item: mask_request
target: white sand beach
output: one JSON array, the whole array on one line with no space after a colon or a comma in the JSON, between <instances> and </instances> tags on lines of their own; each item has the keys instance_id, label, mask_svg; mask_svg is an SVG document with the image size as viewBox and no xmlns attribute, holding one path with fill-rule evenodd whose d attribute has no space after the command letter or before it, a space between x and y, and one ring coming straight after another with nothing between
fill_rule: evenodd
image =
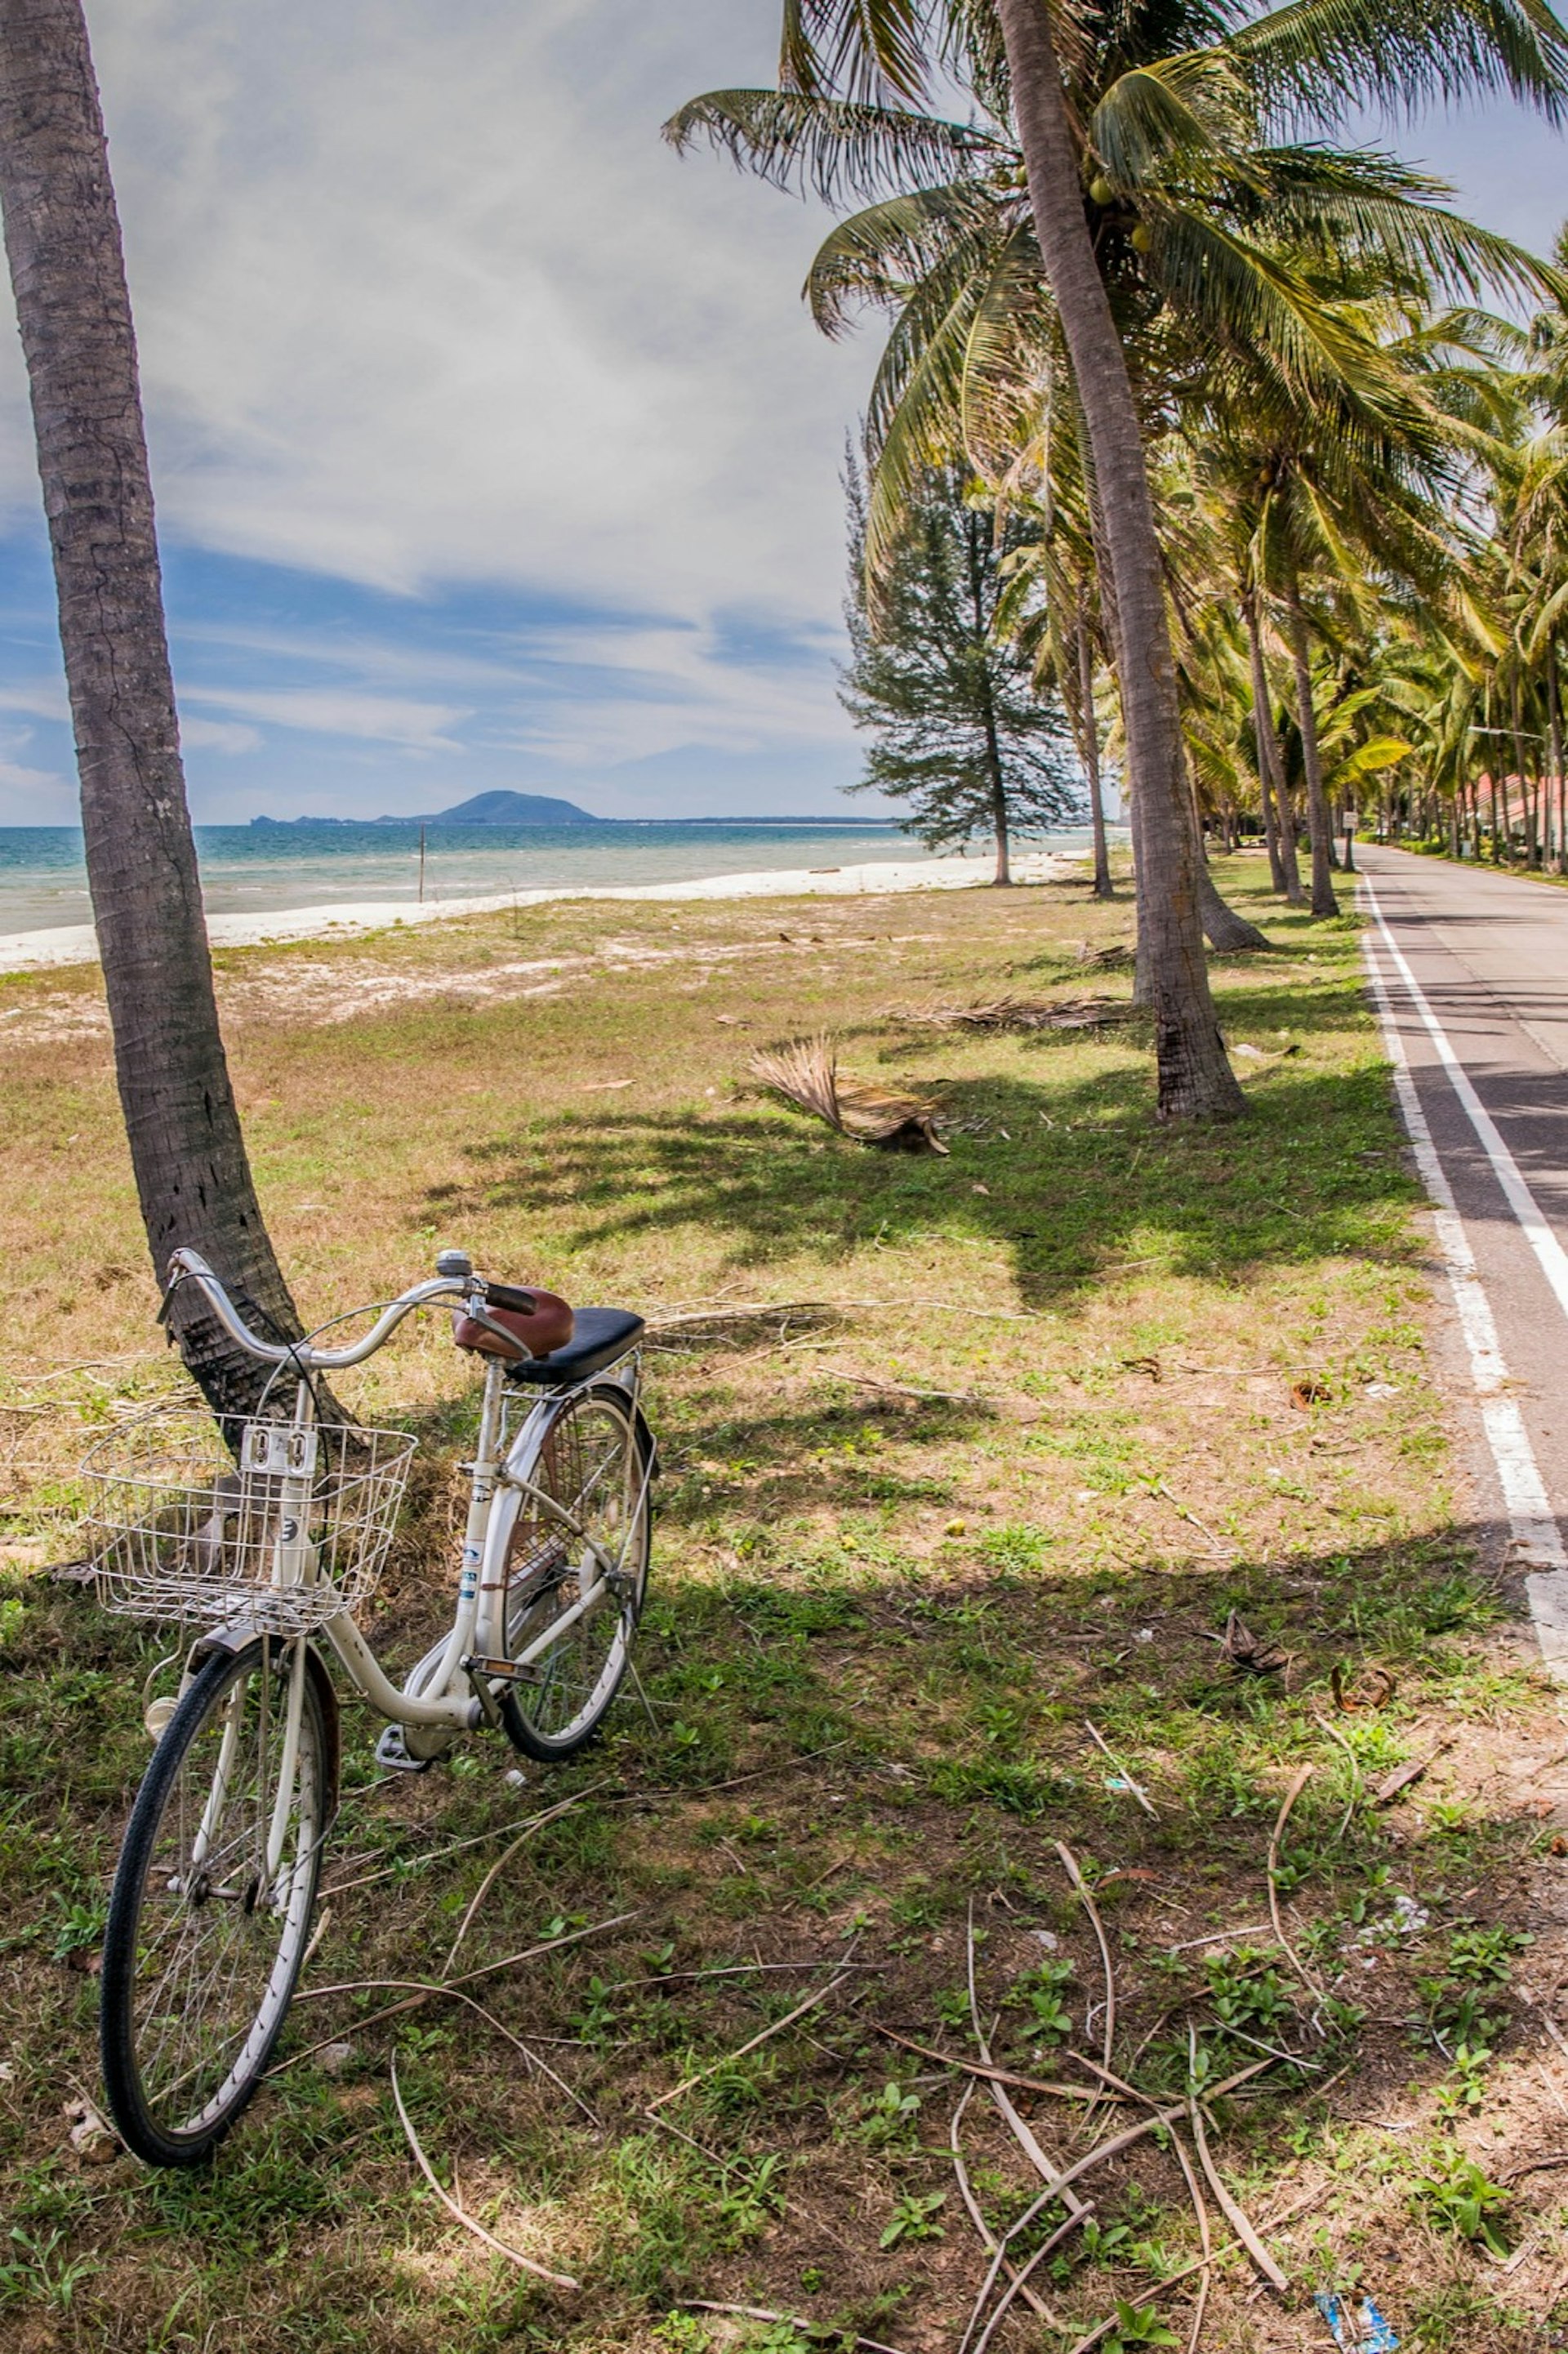
<instances>
[{"instance_id":1,"label":"white sand beach","mask_svg":"<svg viewBox=\"0 0 1568 2354\"><path fill-rule=\"evenodd\" d=\"M535 889L461 899L326 904L291 910L209 916L208 933L214 947L245 947L351 935L575 898L680 901L814 896L869 896L978 887L991 883L994 861L990 856L881 862L806 870L768 870L652 885ZM0 975L97 962L97 940L91 925L78 925L0 936ZM1083 863L1077 856L1030 851L1013 857L1013 875L1018 883L1041 883L1068 875Z\"/></svg>"}]
</instances>

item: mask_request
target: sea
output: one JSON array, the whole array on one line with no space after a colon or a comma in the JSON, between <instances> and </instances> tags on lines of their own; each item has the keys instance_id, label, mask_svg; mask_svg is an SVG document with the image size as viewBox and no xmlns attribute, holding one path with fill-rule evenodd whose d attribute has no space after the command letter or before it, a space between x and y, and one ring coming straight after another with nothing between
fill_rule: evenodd
<instances>
[{"instance_id":1,"label":"sea","mask_svg":"<svg viewBox=\"0 0 1568 2354\"><path fill-rule=\"evenodd\" d=\"M426 832L421 862L418 828L407 825L196 826L196 835L207 913L258 914L342 903L463 899L561 887L589 890L764 871L829 869L875 861L917 862L927 855L918 843L885 820L602 821L582 826L431 826ZM63 828L0 828L0 936L80 925L91 921L79 830ZM1072 829L1022 846L1078 851L1088 840L1086 829Z\"/></svg>"}]
</instances>

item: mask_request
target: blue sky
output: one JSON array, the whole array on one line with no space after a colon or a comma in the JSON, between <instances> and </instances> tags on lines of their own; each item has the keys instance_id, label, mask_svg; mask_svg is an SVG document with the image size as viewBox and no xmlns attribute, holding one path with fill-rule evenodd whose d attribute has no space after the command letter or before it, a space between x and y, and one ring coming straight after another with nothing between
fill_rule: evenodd
<instances>
[{"instance_id":1,"label":"blue sky","mask_svg":"<svg viewBox=\"0 0 1568 2354\"><path fill-rule=\"evenodd\" d=\"M875 331L832 346L813 333L798 295L821 217L701 155L679 160L657 138L661 120L697 89L769 79L779 0L89 0L136 307L193 810L199 820L432 810L499 784L563 793L610 816L839 811L858 756L832 693L842 574L840 456L873 366ZM75 796L20 363L9 336L0 340L0 823L71 822ZM1568 209L1563 137L1502 106L1387 134L1457 182L1468 210L1526 242L1546 246Z\"/></svg>"}]
</instances>

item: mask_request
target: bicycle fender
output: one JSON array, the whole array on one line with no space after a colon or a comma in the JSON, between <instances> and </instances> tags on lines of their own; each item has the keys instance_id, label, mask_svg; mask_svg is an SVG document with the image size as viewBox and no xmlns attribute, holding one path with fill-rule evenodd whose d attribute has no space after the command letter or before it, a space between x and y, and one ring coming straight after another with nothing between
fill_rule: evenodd
<instances>
[{"instance_id":1,"label":"bicycle fender","mask_svg":"<svg viewBox=\"0 0 1568 2354\"><path fill-rule=\"evenodd\" d=\"M313 1644L306 1643L307 1670L319 1692L327 1744L326 1773L330 1822L336 1813L340 1797L342 1744L340 1710L336 1690L323 1660ZM279 1642L276 1631L249 1621L233 1620L207 1630L187 1654L191 1663L222 1653L234 1658L251 1643L265 1639Z\"/></svg>"}]
</instances>

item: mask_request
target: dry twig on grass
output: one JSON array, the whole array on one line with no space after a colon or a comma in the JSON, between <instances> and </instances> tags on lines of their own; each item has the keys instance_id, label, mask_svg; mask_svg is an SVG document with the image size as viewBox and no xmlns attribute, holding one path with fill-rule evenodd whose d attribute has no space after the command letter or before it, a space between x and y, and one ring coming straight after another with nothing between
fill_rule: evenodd
<instances>
[{"instance_id":1,"label":"dry twig on grass","mask_svg":"<svg viewBox=\"0 0 1568 2354\"><path fill-rule=\"evenodd\" d=\"M1157 1811L1142 1787L1132 1776L1123 1762L1112 1752L1092 1723L1085 1719L1085 1728L1094 1742L1116 1770L1118 1776L1146 1814L1152 1819L1158 1819Z\"/></svg>"},{"instance_id":2,"label":"dry twig on grass","mask_svg":"<svg viewBox=\"0 0 1568 2354\"><path fill-rule=\"evenodd\" d=\"M1187 2107L1199 2161L1217 2201L1249 2257L1270 2286L1282 2295L1288 2290L1288 2280L1267 2251L1248 2218L1224 2184L1208 2147L1202 2112L1197 2097L1189 2093Z\"/></svg>"},{"instance_id":3,"label":"dry twig on grass","mask_svg":"<svg viewBox=\"0 0 1568 2354\"><path fill-rule=\"evenodd\" d=\"M1343 1752L1350 1765L1351 1779L1351 1792L1336 1839L1342 1840L1357 1807L1364 1797L1364 1776L1354 1751L1344 1734L1334 1725L1314 1711L1313 1721Z\"/></svg>"},{"instance_id":4,"label":"dry twig on grass","mask_svg":"<svg viewBox=\"0 0 1568 2354\"><path fill-rule=\"evenodd\" d=\"M1061 2163L1043 2147L1003 2087L995 2072L983 2078L994 2105L1047 2187L1054 2189L1061 2182ZM991 2056L989 2040L981 2026L976 1989L973 1898L969 1906L967 1948L967 1972L969 2000L973 2034L983 2062L991 2067ZM1069 2191L1063 2199L1070 2217L1078 2217L1087 2211Z\"/></svg>"},{"instance_id":5,"label":"dry twig on grass","mask_svg":"<svg viewBox=\"0 0 1568 2354\"><path fill-rule=\"evenodd\" d=\"M645 1331L651 1339L685 1330L722 1329L726 1326L803 1320L820 1321L832 1320L841 1312L837 1304L824 1301L789 1301L773 1303L756 1302L689 1308L649 1317Z\"/></svg>"},{"instance_id":6,"label":"dry twig on grass","mask_svg":"<svg viewBox=\"0 0 1568 2354\"><path fill-rule=\"evenodd\" d=\"M434 1987L429 1982L387 1978L371 1978L344 1984L329 1991L359 1990L404 1990L421 1995L439 1990L443 1996L464 2005L515 2049L529 2070L536 2070L550 2079L598 2129L602 2122L592 2109L537 2053L493 2014L455 1983ZM343 2039L331 2038L326 2045L317 2044L295 2057L302 2059ZM385 2017L391 2014L386 2011L375 2016Z\"/></svg>"},{"instance_id":7,"label":"dry twig on grass","mask_svg":"<svg viewBox=\"0 0 1568 2354\"><path fill-rule=\"evenodd\" d=\"M736 2304L688 2297L679 2300L682 2306L686 2309L728 2315L774 2325L783 2325L804 2333L812 2331L815 2326L808 2320L779 2311ZM901 2354L901 2350L885 2346L883 2342L857 2335L853 2340L855 2345L867 2349L867 2354Z\"/></svg>"},{"instance_id":8,"label":"dry twig on grass","mask_svg":"<svg viewBox=\"0 0 1568 2354\"><path fill-rule=\"evenodd\" d=\"M424 1870L460 1852L505 1835L509 1829L523 1834L553 1819L555 1815L605 1787L610 1777L605 1776L538 1816L522 1823L496 1823L482 1832L409 1859L387 1865L357 1879L338 1882L320 1892L323 1902L401 1874L405 1876Z\"/></svg>"},{"instance_id":9,"label":"dry twig on grass","mask_svg":"<svg viewBox=\"0 0 1568 2354\"><path fill-rule=\"evenodd\" d=\"M1074 1855L1063 1841L1057 1840L1054 1844L1092 1926L1100 1952L1106 1993L1105 2009L1106 2014L1102 2042L1104 2065L1108 2070L1113 2054L1117 2015L1114 1969L1103 1922Z\"/></svg>"},{"instance_id":10,"label":"dry twig on grass","mask_svg":"<svg viewBox=\"0 0 1568 2354\"><path fill-rule=\"evenodd\" d=\"M1000 2244L987 2223L973 2190L961 2151L960 2127L975 2088L973 2078L966 2085L949 2122L949 2138L955 2178L962 2202L988 2257L996 2255ZM1066 2327L1031 2286L1019 2280L1016 2268L1003 2259L1003 2268L1033 2311L1053 2329L1065 2335Z\"/></svg>"},{"instance_id":11,"label":"dry twig on grass","mask_svg":"<svg viewBox=\"0 0 1568 2354\"><path fill-rule=\"evenodd\" d=\"M636 1910L541 1943L494 1962L477 1967L449 1981L414 1982L418 1989L401 2000L351 2023L356 2032L437 1999L455 1994L456 1990L544 1954L559 1950L639 1917ZM293 1999L295 2005L361 1989L365 1981L345 1981L297 1993ZM340 2037L330 2036L270 2068L267 2074L275 2076L305 2061Z\"/></svg>"},{"instance_id":12,"label":"dry twig on grass","mask_svg":"<svg viewBox=\"0 0 1568 2354\"><path fill-rule=\"evenodd\" d=\"M1299 1978L1304 1981L1320 2004L1325 1999L1325 1988L1304 1964L1285 1935L1279 1911L1277 1891L1278 1849L1285 1827L1298 1797L1316 1768L1310 1760L1299 1768L1285 1795L1271 1834L1266 1861L1267 1891L1271 1923L1276 1939Z\"/></svg>"},{"instance_id":13,"label":"dry twig on grass","mask_svg":"<svg viewBox=\"0 0 1568 2354\"><path fill-rule=\"evenodd\" d=\"M874 2022L874 2031L917 2055L980 2080L1012 2086L1018 2090L1085 2103L1090 2102L1094 2096L1081 2088L1057 2081L1031 2078L987 2062L978 2062L962 2055L955 2055L927 2046L878 2022ZM1098 2073L1097 2063L1085 2061L1081 2063ZM1065 2056L1081 2059L1075 2052Z\"/></svg>"},{"instance_id":14,"label":"dry twig on grass","mask_svg":"<svg viewBox=\"0 0 1568 2354\"><path fill-rule=\"evenodd\" d=\"M1371 1805L1379 1808L1386 1806L1424 1776L1435 1761L1456 1744L1457 1736L1449 1735L1438 1741L1426 1755L1396 1769L1379 1783L1371 1793Z\"/></svg>"},{"instance_id":15,"label":"dry twig on grass","mask_svg":"<svg viewBox=\"0 0 1568 2354\"><path fill-rule=\"evenodd\" d=\"M839 1073L833 1043L826 1036L795 1041L782 1049L758 1051L748 1066L751 1076L764 1086L852 1140L886 1149L948 1153L936 1125L938 1107L931 1099L887 1088Z\"/></svg>"},{"instance_id":16,"label":"dry twig on grass","mask_svg":"<svg viewBox=\"0 0 1568 2354\"><path fill-rule=\"evenodd\" d=\"M526 1824L489 1870L466 1909L442 1969L443 1978L449 1977L459 1951L486 1894L513 1856L540 1829L567 1814L594 1792L603 1787L608 1777L604 1777L545 1811Z\"/></svg>"},{"instance_id":17,"label":"dry twig on grass","mask_svg":"<svg viewBox=\"0 0 1568 2354\"><path fill-rule=\"evenodd\" d=\"M863 1375L841 1367L823 1365L817 1370L823 1374L884 1394L906 1397L918 1401L950 1402L973 1406L989 1406L991 1401L979 1392L956 1393L918 1387Z\"/></svg>"},{"instance_id":18,"label":"dry twig on grass","mask_svg":"<svg viewBox=\"0 0 1568 2354\"><path fill-rule=\"evenodd\" d=\"M1143 2121L1107 2138L1061 2171L1055 2189L1046 2188L1033 2200L1001 2240L959 2346L959 2354L968 2354L977 2323L994 2289L1007 2247L1034 2221L1044 2208L1088 2173L1127 2151L1147 2137L1171 2126L1187 2113L1182 2104L1152 2110ZM1019 2271L1020 2284L1066 2232L1085 2221L1089 2210L1069 2219ZM1210 2097L1217 2098L1261 2073L1269 2062L1258 2062L1231 2075L1211 2090ZM1014 2291L1009 2289L991 2316L985 2333L988 2339L1001 2313L1011 2304Z\"/></svg>"},{"instance_id":19,"label":"dry twig on grass","mask_svg":"<svg viewBox=\"0 0 1568 2354\"><path fill-rule=\"evenodd\" d=\"M846 1982L847 1973L842 1972L826 1986L816 1990L781 2020L772 2023L739 2047L696 2073L648 2105L650 2111L656 2111L782 2031L826 1999Z\"/></svg>"},{"instance_id":20,"label":"dry twig on grass","mask_svg":"<svg viewBox=\"0 0 1568 2354\"><path fill-rule=\"evenodd\" d=\"M1234 2237L1213 2247L1209 2255L1202 2255L1154 2283L1152 2294L1159 2296L1201 2274L1243 2243ZM1327 2197L1331 2184L1307 2194L1291 2207L1266 2221L1265 2228L1276 2232ZM1069 2350L1069 2354L1091 2354L1118 2327L1118 2316L1112 2315L1078 2339Z\"/></svg>"},{"instance_id":21,"label":"dry twig on grass","mask_svg":"<svg viewBox=\"0 0 1568 2354\"><path fill-rule=\"evenodd\" d=\"M1032 2274L1092 2212L1092 2209L1084 2208L1067 2217L1027 2259L1016 2271L992 2309L978 2339L974 2343L974 2354L985 2354L993 2336L1017 2296L1025 2292ZM1000 2263L1006 2263L1000 2246L988 2280L993 2284ZM959 2354L965 2354L970 2339L967 2331ZM980 2307L971 2318L970 2332ZM982 2301L988 2292L982 2289Z\"/></svg>"},{"instance_id":22,"label":"dry twig on grass","mask_svg":"<svg viewBox=\"0 0 1568 2354\"><path fill-rule=\"evenodd\" d=\"M466 2230L515 2266L556 2285L572 2290L580 2290L581 2283L574 2277L554 2271L503 2243L461 2206L438 2180L415 2131L402 2096L394 2057L390 2065L390 2079L395 2103L411 2152L423 2177L444 2208Z\"/></svg>"}]
</instances>

